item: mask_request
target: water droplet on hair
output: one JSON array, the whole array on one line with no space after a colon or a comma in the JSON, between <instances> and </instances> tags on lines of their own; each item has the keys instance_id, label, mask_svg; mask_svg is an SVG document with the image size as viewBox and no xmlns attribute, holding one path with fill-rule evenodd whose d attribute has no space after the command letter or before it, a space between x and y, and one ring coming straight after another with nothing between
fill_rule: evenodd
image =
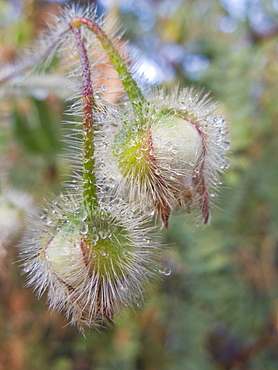
<instances>
[{"instance_id":1,"label":"water droplet on hair","mask_svg":"<svg viewBox=\"0 0 278 370\"><path fill-rule=\"evenodd\" d=\"M134 155L136 155L134 156L138 159L141 159L143 156L143 154L141 150L137 150Z\"/></svg>"},{"instance_id":2,"label":"water droplet on hair","mask_svg":"<svg viewBox=\"0 0 278 370\"><path fill-rule=\"evenodd\" d=\"M147 143L143 143L141 147L142 150L144 151L148 150L149 147Z\"/></svg>"},{"instance_id":3,"label":"water droplet on hair","mask_svg":"<svg viewBox=\"0 0 278 370\"><path fill-rule=\"evenodd\" d=\"M161 173L161 172L157 167L154 172L155 172L156 175L160 175Z\"/></svg>"},{"instance_id":4,"label":"water droplet on hair","mask_svg":"<svg viewBox=\"0 0 278 370\"><path fill-rule=\"evenodd\" d=\"M86 235L88 232L88 225L85 223L83 223L80 227L80 232L82 235Z\"/></svg>"},{"instance_id":5,"label":"water droplet on hair","mask_svg":"<svg viewBox=\"0 0 278 370\"><path fill-rule=\"evenodd\" d=\"M144 124L142 127L142 128L145 132L148 128L148 124Z\"/></svg>"},{"instance_id":6,"label":"water droplet on hair","mask_svg":"<svg viewBox=\"0 0 278 370\"><path fill-rule=\"evenodd\" d=\"M166 276L170 276L171 274L171 269L167 268L162 269L164 270L159 270L159 273L165 275Z\"/></svg>"},{"instance_id":7,"label":"water droplet on hair","mask_svg":"<svg viewBox=\"0 0 278 370\"><path fill-rule=\"evenodd\" d=\"M178 150L176 149L172 149L172 154L175 154L173 155L178 154Z\"/></svg>"},{"instance_id":8,"label":"water droplet on hair","mask_svg":"<svg viewBox=\"0 0 278 370\"><path fill-rule=\"evenodd\" d=\"M122 149L120 148L119 148L115 150L115 155L120 155L122 153Z\"/></svg>"},{"instance_id":9,"label":"water droplet on hair","mask_svg":"<svg viewBox=\"0 0 278 370\"><path fill-rule=\"evenodd\" d=\"M30 271L30 267L29 266L25 266L23 269L23 273L29 273Z\"/></svg>"},{"instance_id":10,"label":"water droplet on hair","mask_svg":"<svg viewBox=\"0 0 278 370\"><path fill-rule=\"evenodd\" d=\"M91 240L92 238L92 242L97 243L98 239L99 241L99 236L97 234L93 234L95 235L92 235Z\"/></svg>"},{"instance_id":11,"label":"water droplet on hair","mask_svg":"<svg viewBox=\"0 0 278 370\"><path fill-rule=\"evenodd\" d=\"M85 211L81 216L81 220L84 221L86 220L88 215L87 214Z\"/></svg>"},{"instance_id":12,"label":"water droplet on hair","mask_svg":"<svg viewBox=\"0 0 278 370\"><path fill-rule=\"evenodd\" d=\"M133 218L134 214L133 211L129 210L131 211L128 211L126 215L128 219L129 219Z\"/></svg>"},{"instance_id":13,"label":"water droplet on hair","mask_svg":"<svg viewBox=\"0 0 278 370\"><path fill-rule=\"evenodd\" d=\"M106 239L107 237L107 233L104 231L99 231L99 237L102 239Z\"/></svg>"}]
</instances>

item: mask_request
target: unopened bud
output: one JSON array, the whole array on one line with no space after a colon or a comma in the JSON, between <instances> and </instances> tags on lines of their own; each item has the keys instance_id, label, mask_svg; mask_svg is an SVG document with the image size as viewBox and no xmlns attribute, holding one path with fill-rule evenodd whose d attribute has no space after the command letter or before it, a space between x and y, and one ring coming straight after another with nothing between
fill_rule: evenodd
<instances>
[{"instance_id":1,"label":"unopened bud","mask_svg":"<svg viewBox=\"0 0 278 370\"><path fill-rule=\"evenodd\" d=\"M119 217L98 208L90 212L86 211L86 221L82 216L84 212L71 212L58 221L54 219L50 229L45 228L45 234L38 236L34 243L38 246L36 255L33 247L29 247L29 257L24 264L25 270L31 274L29 284L35 285L40 294L47 289L51 308L63 311L71 318L71 322L83 326L92 326L96 327L106 322L113 324L114 315L118 313L123 306L133 306L135 293L143 297L145 286L153 277L153 266L156 262L157 252L154 242L152 247L147 237L148 229L140 226L140 216L138 221Z\"/></svg>"}]
</instances>

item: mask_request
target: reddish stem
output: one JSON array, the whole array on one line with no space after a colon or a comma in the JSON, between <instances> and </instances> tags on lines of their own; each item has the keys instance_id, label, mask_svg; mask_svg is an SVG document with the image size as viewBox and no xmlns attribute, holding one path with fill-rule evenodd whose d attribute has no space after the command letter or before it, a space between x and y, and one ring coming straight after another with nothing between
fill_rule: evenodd
<instances>
[{"instance_id":1,"label":"reddish stem","mask_svg":"<svg viewBox=\"0 0 278 370\"><path fill-rule=\"evenodd\" d=\"M70 28L75 38L81 62L83 85L82 97L83 105L83 198L84 204L88 206L90 209L97 205L95 170L94 147L94 126L93 109L96 109L96 103L94 98L91 80L90 65L85 45L79 28L71 24Z\"/></svg>"}]
</instances>

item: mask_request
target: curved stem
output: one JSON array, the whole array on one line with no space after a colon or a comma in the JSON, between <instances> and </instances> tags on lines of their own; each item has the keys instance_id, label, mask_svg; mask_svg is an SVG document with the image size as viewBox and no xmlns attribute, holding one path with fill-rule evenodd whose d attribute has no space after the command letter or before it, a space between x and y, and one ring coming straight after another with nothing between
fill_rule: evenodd
<instances>
[{"instance_id":1,"label":"curved stem","mask_svg":"<svg viewBox=\"0 0 278 370\"><path fill-rule=\"evenodd\" d=\"M123 85L126 92L136 112L145 100L141 90L138 86L136 82L133 78L128 68L124 59L120 55L120 54L112 42L107 36L97 23L90 19L82 17L75 16L72 20L71 25L74 27L79 27L84 24L89 30L93 32L101 43L115 69L118 73Z\"/></svg>"},{"instance_id":2,"label":"curved stem","mask_svg":"<svg viewBox=\"0 0 278 370\"><path fill-rule=\"evenodd\" d=\"M74 35L81 62L83 85L82 97L83 105L83 200L85 205L91 209L98 205L97 200L95 170L94 147L94 123L93 110L97 108L93 93L91 81L90 65L86 48L83 41L79 27L72 25L70 27Z\"/></svg>"}]
</instances>

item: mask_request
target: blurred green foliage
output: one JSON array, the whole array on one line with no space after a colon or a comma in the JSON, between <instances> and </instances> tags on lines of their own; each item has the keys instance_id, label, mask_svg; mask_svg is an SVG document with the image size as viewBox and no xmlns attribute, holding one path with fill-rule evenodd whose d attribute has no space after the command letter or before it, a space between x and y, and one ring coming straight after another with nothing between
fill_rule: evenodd
<instances>
[{"instance_id":1,"label":"blurred green foliage","mask_svg":"<svg viewBox=\"0 0 278 370\"><path fill-rule=\"evenodd\" d=\"M169 230L164 232L165 241L171 245L167 253L167 266L173 271L150 294L145 305L136 313L126 311L125 318L117 318L120 324L101 333L91 332L84 338L78 334L76 328L67 327L63 317L55 313L50 315L42 301L38 302L31 292L22 288L23 282L19 268L11 262L18 260L17 244L24 228L22 222L28 212L35 212L42 198L48 194L59 190L60 174L68 172L66 162L57 155L64 150L60 143L60 129L61 113L65 108L59 96L49 95L44 99L38 99L37 95L5 97L1 100L1 135L0 264L0 369L103 370L157 370L195 370L232 369L273 370L278 368L278 164L278 57L278 5L276 0L238 1L203 0L171 1L164 0L122 1L111 2L111 15L120 17L120 24L126 31L124 35L152 66L150 79L164 80L167 86L191 84L206 88L221 103L228 119L232 140L231 167L223 178L222 191L215 203L210 226L195 227L188 216L178 214L171 219ZM0 1L1 63L11 61L25 44L33 39L43 25L46 12L57 12L57 3L27 0L23 2ZM109 2L99 1L99 12Z\"/></svg>"}]
</instances>

